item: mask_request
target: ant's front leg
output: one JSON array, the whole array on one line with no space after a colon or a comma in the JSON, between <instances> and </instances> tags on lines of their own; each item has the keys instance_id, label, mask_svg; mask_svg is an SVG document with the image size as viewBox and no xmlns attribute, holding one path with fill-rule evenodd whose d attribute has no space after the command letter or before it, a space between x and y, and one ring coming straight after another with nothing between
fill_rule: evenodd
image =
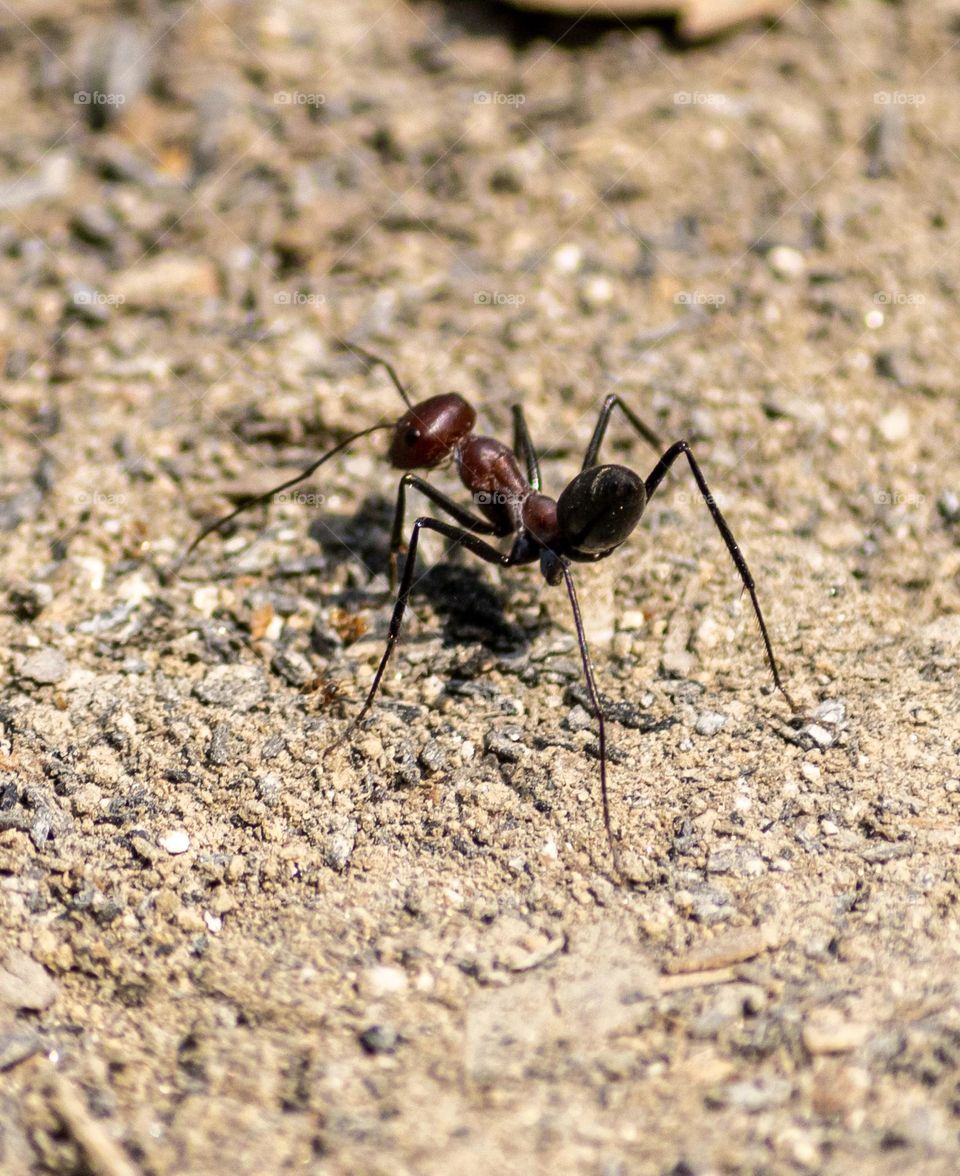
<instances>
[{"instance_id":1,"label":"ant's front leg","mask_svg":"<svg viewBox=\"0 0 960 1176\"><path fill-rule=\"evenodd\" d=\"M541 479L538 458L529 434L522 406L514 405L511 410L514 422L513 447L514 453L523 460L527 471L527 479L530 486L538 493L541 489Z\"/></svg>"},{"instance_id":2,"label":"ant's front leg","mask_svg":"<svg viewBox=\"0 0 960 1176\"><path fill-rule=\"evenodd\" d=\"M467 531L476 534L499 536L505 533L485 519L479 517L425 480L413 473L404 473L399 482L391 539L389 562L389 581L391 592L396 588L399 558L408 554L407 546L404 542L405 491L408 486L419 491L437 506L448 514Z\"/></svg>"},{"instance_id":3,"label":"ant's front leg","mask_svg":"<svg viewBox=\"0 0 960 1176\"><path fill-rule=\"evenodd\" d=\"M795 714L800 710L782 682L758 598L753 577L728 524L719 508L691 451L687 441L678 441L665 452L645 483L647 502L653 497L670 468L681 455L685 455L704 501L707 506L737 569L743 584L750 596L756 618L758 623L775 684Z\"/></svg>"}]
</instances>

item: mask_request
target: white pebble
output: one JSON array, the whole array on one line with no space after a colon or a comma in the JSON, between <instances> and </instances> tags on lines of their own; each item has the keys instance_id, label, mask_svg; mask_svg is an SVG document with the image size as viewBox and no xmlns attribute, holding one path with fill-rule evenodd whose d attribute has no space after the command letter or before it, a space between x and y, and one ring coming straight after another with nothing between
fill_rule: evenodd
<instances>
[{"instance_id":1,"label":"white pebble","mask_svg":"<svg viewBox=\"0 0 960 1176\"><path fill-rule=\"evenodd\" d=\"M908 412L902 407L897 407L882 417L879 422L879 429L884 439L890 444L897 444L907 439L911 431L911 421Z\"/></svg>"},{"instance_id":2,"label":"white pebble","mask_svg":"<svg viewBox=\"0 0 960 1176\"><path fill-rule=\"evenodd\" d=\"M723 727L727 720L727 716L719 712L705 711L700 714L696 721L695 729L697 734L702 736L709 737L714 735Z\"/></svg>"},{"instance_id":3,"label":"white pebble","mask_svg":"<svg viewBox=\"0 0 960 1176\"><path fill-rule=\"evenodd\" d=\"M806 262L804 256L796 249L786 246L777 246L769 251L768 260L770 267L777 276L786 279L794 279L802 276L806 270Z\"/></svg>"},{"instance_id":4,"label":"white pebble","mask_svg":"<svg viewBox=\"0 0 960 1176\"><path fill-rule=\"evenodd\" d=\"M78 557L75 562L80 569L85 573L90 589L96 592L101 590L104 583L106 571L106 565L103 560L95 557Z\"/></svg>"},{"instance_id":5,"label":"white pebble","mask_svg":"<svg viewBox=\"0 0 960 1176\"><path fill-rule=\"evenodd\" d=\"M588 306L596 307L608 304L614 299L614 288L608 277L596 276L588 281L583 290L583 300Z\"/></svg>"},{"instance_id":6,"label":"white pebble","mask_svg":"<svg viewBox=\"0 0 960 1176\"><path fill-rule=\"evenodd\" d=\"M211 617L215 609L219 606L220 596L219 588L214 584L196 588L192 595L191 602L195 610L207 618Z\"/></svg>"},{"instance_id":7,"label":"white pebble","mask_svg":"<svg viewBox=\"0 0 960 1176\"><path fill-rule=\"evenodd\" d=\"M824 723L836 725L842 722L845 717L845 702L841 699L827 699L816 707L812 715L814 719Z\"/></svg>"},{"instance_id":8,"label":"white pebble","mask_svg":"<svg viewBox=\"0 0 960 1176\"><path fill-rule=\"evenodd\" d=\"M385 965L378 965L366 969L362 975L361 982L361 988L366 995L373 998L381 998L400 993L406 991L408 984L406 973L401 969Z\"/></svg>"},{"instance_id":9,"label":"white pebble","mask_svg":"<svg viewBox=\"0 0 960 1176\"><path fill-rule=\"evenodd\" d=\"M159 840L160 847L170 854L175 855L181 854L187 851L190 847L190 838L186 831L182 830L173 830L163 835Z\"/></svg>"},{"instance_id":10,"label":"white pebble","mask_svg":"<svg viewBox=\"0 0 960 1176\"><path fill-rule=\"evenodd\" d=\"M203 916L206 927L212 933L217 933L222 929L223 921L221 917L210 912L206 911Z\"/></svg>"},{"instance_id":11,"label":"white pebble","mask_svg":"<svg viewBox=\"0 0 960 1176\"><path fill-rule=\"evenodd\" d=\"M555 250L552 256L552 263L555 270L562 274L571 274L577 271L581 265L583 253L580 247L573 243L562 245Z\"/></svg>"}]
</instances>

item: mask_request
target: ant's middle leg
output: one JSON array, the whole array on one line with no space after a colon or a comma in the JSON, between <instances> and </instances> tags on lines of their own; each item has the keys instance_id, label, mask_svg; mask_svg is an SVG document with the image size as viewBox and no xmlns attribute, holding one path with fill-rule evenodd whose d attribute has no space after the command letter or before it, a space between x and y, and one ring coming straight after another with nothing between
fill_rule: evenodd
<instances>
[{"instance_id":1,"label":"ant's middle leg","mask_svg":"<svg viewBox=\"0 0 960 1176\"><path fill-rule=\"evenodd\" d=\"M410 537L408 547L409 554L404 566L396 601L390 621L385 649L364 703L359 712L339 737L325 749L325 755L344 740L362 720L369 710L377 693L391 655L397 642L402 622L412 588L416 562L416 554L420 532L424 529L432 530L460 544L486 562L503 566L511 566L511 554L502 552L470 532L440 520L422 516L415 521Z\"/></svg>"},{"instance_id":2,"label":"ant's middle leg","mask_svg":"<svg viewBox=\"0 0 960 1176\"><path fill-rule=\"evenodd\" d=\"M392 592L396 587L398 566L401 555L407 556L407 546L404 542L404 523L406 490L408 486L419 491L469 532L499 537L510 532L501 530L485 519L479 517L425 480L413 473L404 473L399 482L391 539L389 559L389 583Z\"/></svg>"},{"instance_id":3,"label":"ant's middle leg","mask_svg":"<svg viewBox=\"0 0 960 1176\"><path fill-rule=\"evenodd\" d=\"M608 426L610 416L614 407L619 407L638 434L659 452L663 451L664 445L659 436L641 420L617 394L609 394L605 399L601 408L593 435L588 445L581 469L586 470L597 464L597 456Z\"/></svg>"}]
</instances>

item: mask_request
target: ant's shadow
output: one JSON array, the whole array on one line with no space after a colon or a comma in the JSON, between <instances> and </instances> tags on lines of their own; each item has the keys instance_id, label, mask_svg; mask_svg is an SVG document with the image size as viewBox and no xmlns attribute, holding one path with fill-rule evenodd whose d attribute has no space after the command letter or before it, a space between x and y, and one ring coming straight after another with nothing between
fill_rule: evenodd
<instances>
[{"instance_id":1,"label":"ant's shadow","mask_svg":"<svg viewBox=\"0 0 960 1176\"><path fill-rule=\"evenodd\" d=\"M429 603L440 621L444 646L451 647L475 641L497 654L521 654L529 648L530 633L507 617L500 594L486 579L484 565L468 553L448 549L449 553L431 566L424 565L421 555L411 594L411 601ZM365 567L374 573L387 569L394 504L379 495L366 497L353 515L315 521L310 528L311 538L319 544L328 566L332 568L347 564L361 571ZM342 601L345 606L379 605L383 602L381 594L359 587L344 594ZM412 526L412 511L407 530Z\"/></svg>"}]
</instances>

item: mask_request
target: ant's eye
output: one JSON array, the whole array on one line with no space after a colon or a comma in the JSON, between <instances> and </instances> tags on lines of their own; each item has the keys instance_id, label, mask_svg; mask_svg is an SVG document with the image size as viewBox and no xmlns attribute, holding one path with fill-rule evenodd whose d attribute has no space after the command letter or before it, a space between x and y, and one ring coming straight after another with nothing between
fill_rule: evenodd
<instances>
[{"instance_id":1,"label":"ant's eye","mask_svg":"<svg viewBox=\"0 0 960 1176\"><path fill-rule=\"evenodd\" d=\"M405 433L404 439L407 446L414 446L420 438L420 429L414 426L409 426Z\"/></svg>"}]
</instances>

